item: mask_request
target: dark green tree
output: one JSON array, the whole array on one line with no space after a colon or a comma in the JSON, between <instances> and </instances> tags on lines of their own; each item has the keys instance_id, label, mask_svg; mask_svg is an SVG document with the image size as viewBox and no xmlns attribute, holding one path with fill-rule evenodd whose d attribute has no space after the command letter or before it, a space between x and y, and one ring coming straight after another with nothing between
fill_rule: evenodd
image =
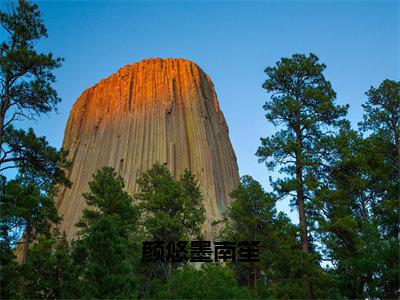
<instances>
[{"instance_id":1,"label":"dark green tree","mask_svg":"<svg viewBox=\"0 0 400 300\"><path fill-rule=\"evenodd\" d=\"M367 102L363 106L365 113L363 117L365 119L359 124L364 131L370 130L374 135L381 135L389 141L395 146L396 153L393 153L397 159L397 168L400 169L400 82L385 79L378 88L371 87L366 94L368 98Z\"/></svg>"},{"instance_id":2,"label":"dark green tree","mask_svg":"<svg viewBox=\"0 0 400 300\"><path fill-rule=\"evenodd\" d=\"M189 241L190 238L201 238L201 226L205 220L205 212L202 202L203 198L197 181L191 173L187 170L181 175L179 180L175 180L165 166L158 163L156 163L151 169L141 175L137 180L140 190L134 197L139 200L143 216L141 222L145 232L145 239L152 241L180 241L184 240ZM172 272L173 267L178 267L180 263L165 262L158 261L154 263L146 263L142 265L143 269L143 276L141 294L154 297L154 291L151 287L151 281L158 280L163 284Z\"/></svg>"},{"instance_id":3,"label":"dark green tree","mask_svg":"<svg viewBox=\"0 0 400 300\"><path fill-rule=\"evenodd\" d=\"M225 211L223 222L224 226L221 232L222 239L232 241L255 240L260 242L260 263L232 263L228 265L234 270L240 284L251 287L260 298L305 298L302 275L306 272L313 284L313 289L316 297L329 297L329 287L327 277L319 266L315 264L309 256L301 251L298 236L298 228L292 224L287 216L282 213L277 214L275 205L276 201L274 196L265 192L259 183L250 176L243 176L240 185L235 188L230 195L233 201L229 208Z\"/></svg>"},{"instance_id":4,"label":"dark green tree","mask_svg":"<svg viewBox=\"0 0 400 300\"><path fill-rule=\"evenodd\" d=\"M244 288L239 287L233 272L228 268L217 263L205 263L199 268L188 265L174 271L165 284L158 287L158 291L157 298L162 299L252 299L254 297L250 291Z\"/></svg>"},{"instance_id":5,"label":"dark green tree","mask_svg":"<svg viewBox=\"0 0 400 300\"><path fill-rule=\"evenodd\" d=\"M143 225L146 230L147 238L151 240L174 241L187 240L191 237L201 237L201 226L205 220L205 211L202 204L203 200L198 182L192 174L186 170L177 182L173 177L166 167L167 166L156 163L151 169L141 175L137 180L140 190L134 197L140 201L140 205L143 212Z\"/></svg>"},{"instance_id":6,"label":"dark green tree","mask_svg":"<svg viewBox=\"0 0 400 300\"><path fill-rule=\"evenodd\" d=\"M83 196L86 200L87 205L91 208L84 210L81 218L77 224L77 226L80 230L79 234L84 237L93 224L105 217L109 217L115 220L121 231L121 234L127 235L137 231L139 214L138 208L133 205L133 197L131 196L124 190L125 186L123 179L115 173L114 169L110 167L104 167L93 174L93 180L89 184L90 192L84 193Z\"/></svg>"},{"instance_id":7,"label":"dark green tree","mask_svg":"<svg viewBox=\"0 0 400 300\"><path fill-rule=\"evenodd\" d=\"M105 216L100 219L91 225L90 230L85 238L79 240L74 243L73 261L77 269L76 273L79 277L78 281L72 289L73 293L78 298L91 298L102 299L107 298L111 299L118 298L123 298L125 299L134 298L136 294L132 257L134 249L127 237L122 235L117 221L111 216Z\"/></svg>"},{"instance_id":8,"label":"dark green tree","mask_svg":"<svg viewBox=\"0 0 400 300\"><path fill-rule=\"evenodd\" d=\"M39 235L44 235L49 236L51 232L51 224L55 224L59 222L60 218L54 205L53 194L43 194L37 185L33 183L27 183L20 179L10 181L5 184L4 191L0 197L0 214L1 224L3 228L2 239L9 240L11 248L15 246L19 243L23 242L22 255L22 262L25 262L28 255L29 244ZM22 232L24 236L23 241L19 241L19 236Z\"/></svg>"},{"instance_id":9,"label":"dark green tree","mask_svg":"<svg viewBox=\"0 0 400 300\"><path fill-rule=\"evenodd\" d=\"M336 148L338 159L332 168L332 172L326 174L328 183L318 191L315 201L320 209L320 215L316 219L319 225L318 230L321 234L320 239L325 246L324 253L327 260L331 261L333 268L330 273L342 296L353 298L361 298L366 297L364 290L372 266L376 264L375 257L371 251L370 245L374 245L376 232L371 224L371 220L368 197L363 193L366 187L367 182L363 180L363 170L368 165L360 152L363 142L362 137L354 131L348 131L340 134L337 138Z\"/></svg>"},{"instance_id":10,"label":"dark green tree","mask_svg":"<svg viewBox=\"0 0 400 300\"><path fill-rule=\"evenodd\" d=\"M0 229L2 230L0 238L0 299L13 299L18 298L18 288L21 284L20 278L21 278L20 272L20 268L18 264L12 248L8 232L4 232L3 233L4 229Z\"/></svg>"},{"instance_id":11,"label":"dark green tree","mask_svg":"<svg viewBox=\"0 0 400 300\"><path fill-rule=\"evenodd\" d=\"M17 177L27 182L34 183L44 192L49 193L49 192L56 193L55 189L57 185L63 185L70 186L71 184L67 178L65 170L69 168L70 163L66 158L67 153L62 150L59 151L55 148L49 145L45 137L37 137L32 128L26 131L22 130L16 130L12 128L8 128L4 131L13 133L7 136L2 140L9 146L8 152L13 156L6 160L5 158L1 171L13 168L18 168L18 173Z\"/></svg>"},{"instance_id":12,"label":"dark green tree","mask_svg":"<svg viewBox=\"0 0 400 300\"><path fill-rule=\"evenodd\" d=\"M374 176L374 181L370 182L374 187L378 201L374 211L380 219L380 226L382 226L382 234L388 238L395 238L398 242L399 236L399 231L400 183L400 82L389 80L384 80L378 88L371 87L366 94L368 98L367 102L363 106L365 110L364 119L360 124L362 130L370 132L369 142L371 145L370 155L379 156L376 162L381 164L375 168L371 168L372 176Z\"/></svg>"},{"instance_id":13,"label":"dark green tree","mask_svg":"<svg viewBox=\"0 0 400 300\"><path fill-rule=\"evenodd\" d=\"M52 200L57 191L59 185L70 185L65 172L69 165L64 150L58 151L49 145L44 137L37 137L31 128L27 131L14 128L17 120L34 120L42 114L52 111L60 101L52 85L55 81L53 70L60 67L62 59L58 58L53 58L52 54L38 53L35 49L35 42L48 35L42 20L38 6L27 1L21 0L17 2L10 2L8 11L0 11L0 22L4 35L0 47L0 170L1 174L8 169L17 169L17 180L7 183L6 177L2 176L2 184L0 188L0 205L4 210L1 215L2 237L8 236L2 241L8 241L13 247L19 239L19 234L23 233L25 243L23 251L23 262L26 258L30 242L35 235L45 232L50 225L45 223L58 221Z\"/></svg>"},{"instance_id":14,"label":"dark green tree","mask_svg":"<svg viewBox=\"0 0 400 300\"><path fill-rule=\"evenodd\" d=\"M273 223L276 216L275 201L272 196L264 192L260 184L250 176L246 175L241 178L241 183L231 192L230 196L233 201L224 213L224 217L223 222L224 226L221 231L221 236L222 240L233 241L238 242L248 240L261 242L261 253L263 253L268 246L268 242L272 233ZM239 263L231 265L239 279L239 282L257 290L257 284L260 274L260 264L256 263Z\"/></svg>"},{"instance_id":15,"label":"dark green tree","mask_svg":"<svg viewBox=\"0 0 400 300\"><path fill-rule=\"evenodd\" d=\"M371 88L367 93L368 101L364 106L365 110L364 120L360 125L363 130L368 131L369 135L365 139L355 131L342 131L335 140L336 157L333 161L331 172L327 173L326 185L317 194L320 209L319 228L322 237L321 241L326 245L326 255L333 265L332 275L341 295L351 298L395 298L399 297L398 280L400 273L398 261L399 246L398 239L399 230L400 184L398 159L398 137L400 115L399 114L400 94L399 83L385 80L378 89Z\"/></svg>"},{"instance_id":16,"label":"dark green tree","mask_svg":"<svg viewBox=\"0 0 400 300\"><path fill-rule=\"evenodd\" d=\"M52 150L43 139L31 140L36 137L31 132L28 134L14 129L13 123L18 120L35 120L40 114L49 112L55 109L60 100L52 86L55 81L53 70L61 66L62 58L53 58L51 53L47 54L39 53L35 50L35 43L42 38L47 36L47 31L43 23L38 6L23 0L19 0L16 7L12 1L8 12L0 12L0 24L7 35L0 47L0 74L1 78L0 107L0 171L25 165L29 167L42 168L47 167L48 156Z\"/></svg>"},{"instance_id":17,"label":"dark green tree","mask_svg":"<svg viewBox=\"0 0 400 300\"><path fill-rule=\"evenodd\" d=\"M24 293L23 298L32 299L58 299L68 297L68 285L77 279L73 277L73 268L70 253L70 247L65 237L54 232L51 236L40 236L37 241L31 246L30 255L23 266L24 282Z\"/></svg>"},{"instance_id":18,"label":"dark green tree","mask_svg":"<svg viewBox=\"0 0 400 300\"><path fill-rule=\"evenodd\" d=\"M312 53L308 56L301 54L295 54L290 58L283 58L273 67L268 67L264 70L268 77L263 86L268 92L272 93L271 100L265 103L266 117L273 125L278 127L279 131L267 138L261 138L261 145L256 153L260 162L265 162L268 168L272 170L279 166L281 172L289 176L272 183L278 198L290 197L299 214L301 248L304 253L310 253L312 238L310 227L314 225L309 217L313 209L313 200L315 196L315 191L323 180L329 158L332 154L331 139L337 132L340 127L348 126L348 122L341 118L347 113L347 106L337 106L334 102L336 95L329 82L325 79L323 72L326 66L318 62L318 57ZM308 280L304 280L308 298L312 297Z\"/></svg>"},{"instance_id":19,"label":"dark green tree","mask_svg":"<svg viewBox=\"0 0 400 300\"><path fill-rule=\"evenodd\" d=\"M375 239L370 238L370 253L374 253L376 258L374 267L369 273L369 282L367 286L370 297L387 298L398 298L400 294L399 284L400 268L398 259L400 248L399 244L400 208L400 81L384 80L378 88L371 87L366 94L368 99L364 106L365 112L360 128L370 134L365 140L365 144L360 155L366 159L366 167L363 171L362 177L366 182L366 187L364 191L372 221L372 227Z\"/></svg>"},{"instance_id":20,"label":"dark green tree","mask_svg":"<svg viewBox=\"0 0 400 300\"><path fill-rule=\"evenodd\" d=\"M93 176L93 180L89 184L90 192L82 194L90 208L84 210L82 218L77 225L80 230L79 234L80 238L73 243L73 261L76 267L77 284L71 287L72 293L79 298L131 298L136 295L134 269L135 256L141 255L136 252L138 245L138 223L139 211L133 204L132 198L124 190L124 183L121 177L117 176L113 169L109 167L104 167Z\"/></svg>"}]
</instances>

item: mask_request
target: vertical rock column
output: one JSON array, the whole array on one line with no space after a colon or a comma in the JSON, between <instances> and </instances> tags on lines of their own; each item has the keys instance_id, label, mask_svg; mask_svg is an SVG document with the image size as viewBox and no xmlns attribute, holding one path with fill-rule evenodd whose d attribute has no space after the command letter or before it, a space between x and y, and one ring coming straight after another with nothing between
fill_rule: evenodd
<instances>
[{"instance_id":1,"label":"vertical rock column","mask_svg":"<svg viewBox=\"0 0 400 300\"><path fill-rule=\"evenodd\" d=\"M72 108L65 131L63 147L69 151L69 158L73 163L69 173L73 186L62 190L57 199L58 211L63 218L61 230L66 232L68 240L76 235L76 225L86 205L82 193L88 191L88 184L96 170L104 166L112 166L124 179L127 191L132 194L138 192L137 178L156 162L165 163L175 178L179 178L185 169L189 169L197 178L202 189L206 214L206 222L203 229L207 237L213 236L211 222L220 219L221 214L230 202L229 193L239 182L238 168L235 154L230 141L226 121L219 107L217 98L211 79L193 62L182 59L149 59L123 67L116 73L83 92Z\"/></svg>"}]
</instances>

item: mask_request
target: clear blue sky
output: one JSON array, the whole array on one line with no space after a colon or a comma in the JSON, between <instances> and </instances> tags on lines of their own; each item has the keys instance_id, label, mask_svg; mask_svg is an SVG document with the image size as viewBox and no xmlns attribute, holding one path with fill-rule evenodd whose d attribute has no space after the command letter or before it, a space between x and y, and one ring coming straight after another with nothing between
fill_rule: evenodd
<instances>
[{"instance_id":1,"label":"clear blue sky","mask_svg":"<svg viewBox=\"0 0 400 300\"><path fill-rule=\"evenodd\" d=\"M136 2L132 1L104 2L75 2L49 1L38 2L50 37L39 44L39 48L65 58L64 66L56 72L57 80L56 88L63 100L57 115L53 113L43 117L34 127L42 135L46 135L52 145L60 147L69 112L74 102L82 91L125 65L150 57L182 57L196 62L213 80L220 103L230 129L230 137L237 155L241 175L250 174L258 180L269 190L268 176L271 175L262 164L258 164L255 154L261 137L273 133L273 127L267 124L262 107L269 95L260 87L265 79L264 68L272 65L282 57L287 57L295 53L316 53L327 66L325 74L337 92L337 102L341 104L350 103L349 118L355 127L362 114L361 104L366 100L364 93L371 85L376 86L386 78L399 80L399 1L333 1L325 2L321 1L197 2ZM289 213L287 203L283 202L278 207Z\"/></svg>"}]
</instances>

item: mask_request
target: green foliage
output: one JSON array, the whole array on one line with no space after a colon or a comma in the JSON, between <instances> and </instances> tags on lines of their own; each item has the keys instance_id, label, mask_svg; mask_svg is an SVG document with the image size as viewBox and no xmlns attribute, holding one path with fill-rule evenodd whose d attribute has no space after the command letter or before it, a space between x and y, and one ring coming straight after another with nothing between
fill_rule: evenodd
<instances>
[{"instance_id":1,"label":"green foliage","mask_svg":"<svg viewBox=\"0 0 400 300\"><path fill-rule=\"evenodd\" d=\"M44 25L38 6L23 0L19 0L17 6L10 2L9 12L0 12L0 23L8 36L3 41L1 45L0 68L4 86L1 96L2 106L1 116L5 118L5 113L14 106L18 107L11 112L10 121L20 117L29 118L33 118L39 114L48 112L55 108L60 101L55 90L50 85L56 80L52 71L61 66L62 58L53 58L51 53L47 54L39 53L35 50L35 42L47 36L47 31ZM5 127L9 122L4 123L4 118L0 125Z\"/></svg>"},{"instance_id":2,"label":"green foliage","mask_svg":"<svg viewBox=\"0 0 400 300\"><path fill-rule=\"evenodd\" d=\"M393 81L387 79L382 82L379 88L371 87L369 91L366 93L368 100L363 106L365 113L363 117L363 122L360 123L362 130L370 130L376 134L382 134L396 142L400 137L400 82Z\"/></svg>"},{"instance_id":3,"label":"green foliage","mask_svg":"<svg viewBox=\"0 0 400 300\"><path fill-rule=\"evenodd\" d=\"M54 109L60 100L51 85L56 81L52 71L60 66L61 58L53 58L51 54L37 53L34 46L36 41L48 35L40 15L37 4L31 4L27 1L20 0L16 7L12 1L8 12L0 11L0 24L3 28L7 36L0 45L0 74L2 85L0 96L0 171L18 167L20 177L36 183L47 191L56 184L70 184L65 175L64 168L69 167L66 158L66 153L49 146L44 137L37 137L31 128L26 132L22 130L16 130L13 125L18 120L33 120L42 113L47 113Z\"/></svg>"},{"instance_id":4,"label":"green foliage","mask_svg":"<svg viewBox=\"0 0 400 300\"><path fill-rule=\"evenodd\" d=\"M109 167L103 167L93 176L93 180L89 184L90 192L82 194L90 208L91 209L85 209L80 220L76 226L81 229L80 234L84 236L91 227L91 226L103 218L106 217L113 219L120 228L121 232L133 232L137 230L139 214L138 208L133 205L133 198L124 189L125 186L122 178L116 174L113 168Z\"/></svg>"},{"instance_id":5,"label":"green foliage","mask_svg":"<svg viewBox=\"0 0 400 300\"><path fill-rule=\"evenodd\" d=\"M30 254L22 269L24 281L23 288L24 294L23 298L34 299L49 299L64 298L68 288L68 284L76 279L72 277L73 273L72 264L69 245L64 236L53 235L49 237L42 236L33 244L30 250Z\"/></svg>"},{"instance_id":6,"label":"green foliage","mask_svg":"<svg viewBox=\"0 0 400 300\"><path fill-rule=\"evenodd\" d=\"M274 187L279 197L290 195L293 190L298 194L299 183L297 181L297 177L301 176L305 199L312 198L312 192L315 188L319 168L323 165L330 153L330 138L334 133L335 128L346 126L348 122L340 118L346 114L347 106L335 106L334 101L336 95L331 86L322 73L326 66L318 62L318 57L313 54L308 56L296 54L289 58L283 58L273 67L269 67L264 70L268 77L262 87L272 93L271 100L265 103L264 108L267 112L266 117L272 124L282 129L269 137L260 139L262 143L257 152L260 162L265 162L271 171L280 165L280 171L291 176L275 182ZM301 170L301 174L296 173Z\"/></svg>"},{"instance_id":7,"label":"green foliage","mask_svg":"<svg viewBox=\"0 0 400 300\"><path fill-rule=\"evenodd\" d=\"M20 279L20 269L15 256L12 249L10 245L11 244L9 239L8 232L3 232L6 230L2 229L0 240L0 299L12 299L17 298L18 294L18 288L21 284Z\"/></svg>"},{"instance_id":8,"label":"green foliage","mask_svg":"<svg viewBox=\"0 0 400 300\"><path fill-rule=\"evenodd\" d=\"M60 185L71 185L64 172L69 166L64 150L58 151L49 145L44 137L37 137L31 127L28 131L14 129L17 120L35 120L40 114L49 112L55 109L60 100L52 86L55 81L53 70L60 67L62 59L54 57L50 54L38 53L35 49L35 43L48 34L41 18L38 6L27 1L20 0L16 6L14 1L9 3L9 8L7 12L0 11L0 22L5 34L0 46L0 77L2 84L2 88L0 92L0 172L10 169L18 169L17 180L8 181L3 177L0 193L1 221L3 235L10 237L6 240L13 247L19 239L18 235L24 232L25 242L23 260L27 257L28 244L35 235L49 232L50 223L59 221L52 199L58 191Z\"/></svg>"},{"instance_id":9,"label":"green foliage","mask_svg":"<svg viewBox=\"0 0 400 300\"><path fill-rule=\"evenodd\" d=\"M386 238L395 238L398 242L399 234L400 192L400 82L388 80L384 80L377 89L371 87L367 93L368 99L365 105L363 105L365 110L364 121L360 123L362 129L371 133L365 142L366 144L362 151L368 167L365 171L368 182L367 187L368 194L374 194L376 198L376 202L373 208L373 213L379 220L381 234Z\"/></svg>"},{"instance_id":10,"label":"green foliage","mask_svg":"<svg viewBox=\"0 0 400 300\"><path fill-rule=\"evenodd\" d=\"M45 138L36 136L32 128L29 128L28 131L14 129L10 124L5 130L3 138L4 143L7 144L8 151L13 156L9 158L5 158L0 162L0 166L4 166L3 171L7 168L12 167L18 167L19 172L18 177L30 182L35 183L41 190L55 194L59 191L54 187L60 184L70 186L71 184L64 171L70 167L70 162L66 160L67 153L63 150L58 151L53 147L49 145ZM10 166L11 161L14 164Z\"/></svg>"},{"instance_id":11,"label":"green foliage","mask_svg":"<svg viewBox=\"0 0 400 300\"><path fill-rule=\"evenodd\" d=\"M313 298L329 298L331 290L331 284L327 275L316 261L318 259L313 255L307 254L301 251L298 231L298 227L291 224L290 219L281 212L273 220L273 225L269 237L263 240L265 246L261 254L261 271L259 293L261 298L280 298L287 299L307 297L307 291L304 285L304 277L310 282Z\"/></svg>"},{"instance_id":12,"label":"green foliage","mask_svg":"<svg viewBox=\"0 0 400 300\"><path fill-rule=\"evenodd\" d=\"M144 239L152 241L177 241L201 238L201 226L205 220L205 211L202 203L203 199L201 193L198 183L194 176L187 170L181 175L179 180L175 180L165 166L158 163L156 163L151 169L141 175L137 180L140 190L134 197L139 200L142 213L141 224L144 230ZM182 263L162 262L158 261L153 263L146 263L142 264L140 273L142 274L141 295L155 297L155 292L154 283L158 282L163 285L171 273L173 268L178 267Z\"/></svg>"},{"instance_id":13,"label":"green foliage","mask_svg":"<svg viewBox=\"0 0 400 300\"><path fill-rule=\"evenodd\" d=\"M197 268L191 265L187 265L181 268L175 270L166 283L160 287L156 298L169 299L252 299L253 297L252 293L246 289L238 287L234 273L228 268L216 263L206 263Z\"/></svg>"},{"instance_id":14,"label":"green foliage","mask_svg":"<svg viewBox=\"0 0 400 300\"><path fill-rule=\"evenodd\" d=\"M115 219L110 216L105 216L100 219L91 225L90 230L85 238L74 242L74 250L73 259L76 266L79 280L75 287L76 296L82 298L132 298L135 294L135 285L131 257L133 249L129 240L121 234L119 226Z\"/></svg>"},{"instance_id":15,"label":"green foliage","mask_svg":"<svg viewBox=\"0 0 400 300\"><path fill-rule=\"evenodd\" d=\"M264 253L269 244L271 235L273 228L274 217L276 217L275 200L262 189L261 185L250 176L242 176L240 184L232 191L230 195L233 201L230 207L228 207L224 213L224 217L223 222L224 226L221 231L221 239L223 240L239 242L247 240L254 241L260 241L260 252ZM261 272L262 272L260 264L250 263L231 263L230 266L234 269L240 284L248 286L257 289L257 282Z\"/></svg>"},{"instance_id":16,"label":"green foliage","mask_svg":"<svg viewBox=\"0 0 400 300\"><path fill-rule=\"evenodd\" d=\"M5 185L3 191L0 196L0 217L1 225L3 230L2 234L2 238L9 242L11 247L15 246L19 239L20 232L25 232L25 239L28 239L28 244L35 237L39 235L50 235L51 224L58 223L60 219L57 213L52 196L41 192L38 186L33 183L26 183L20 179L8 181Z\"/></svg>"},{"instance_id":17,"label":"green foliage","mask_svg":"<svg viewBox=\"0 0 400 300\"><path fill-rule=\"evenodd\" d=\"M221 232L221 239L232 241L255 240L260 241L260 263L228 263L234 271L240 284L251 287L260 298L306 298L303 282L305 276L311 280L315 297L327 297L329 290L329 281L321 268L315 262L315 258L302 252L298 238L298 228L292 224L287 216L282 213L277 214L275 204L277 199L264 191L259 183L249 176L242 176L241 184L232 191L231 196L233 201L230 207L224 213L224 227Z\"/></svg>"},{"instance_id":18,"label":"green foliage","mask_svg":"<svg viewBox=\"0 0 400 300\"><path fill-rule=\"evenodd\" d=\"M399 294L398 285L398 277L400 273L398 262L399 245L398 240L399 236L400 176L398 164L399 154L396 142L396 137L400 119L398 113L398 105L393 103L400 98L399 85L386 79L378 89L371 88L367 94L369 98L365 108L364 122L360 124L362 129L370 131L371 135L365 138L354 131L343 131L335 140L335 147L337 154L330 172L326 174L326 184L317 195L317 206L321 208L318 221L321 240L326 247L325 254L333 263L331 275L342 295L351 298L364 298L368 297L387 298L397 298ZM384 123L382 118L387 118ZM390 117L397 114L394 118Z\"/></svg>"},{"instance_id":19,"label":"green foliage","mask_svg":"<svg viewBox=\"0 0 400 300\"><path fill-rule=\"evenodd\" d=\"M199 237L201 233L200 227L205 220L205 211L202 205L202 197L198 183L192 174L187 169L178 181L174 180L165 165L156 163L152 168L140 176L137 181L141 191L135 195L135 198L141 201L140 205L143 212L143 224L146 229L147 237L150 240L176 241L183 240L187 240L191 237Z\"/></svg>"},{"instance_id":20,"label":"green foliage","mask_svg":"<svg viewBox=\"0 0 400 300\"><path fill-rule=\"evenodd\" d=\"M91 209L85 209L82 217L77 226L81 228L80 237L73 245L73 261L76 267L78 282L71 288L76 297L91 298L132 298L135 294L135 280L133 272L134 260L134 250L137 246L137 231L139 212L132 202L132 198L123 190L124 186L122 178L117 176L113 169L109 167L104 167L93 176L93 180L89 184L90 192L83 195Z\"/></svg>"},{"instance_id":21,"label":"green foliage","mask_svg":"<svg viewBox=\"0 0 400 300\"><path fill-rule=\"evenodd\" d=\"M246 175L241 178L241 184L239 185L231 192L230 196L233 200L232 204L225 212L226 220L230 224L224 229L228 231L225 234L234 233L238 241L247 239L256 240L265 237L276 213L275 200L271 195L265 193L261 185L250 176ZM265 232L260 232L260 229L265 229Z\"/></svg>"},{"instance_id":22,"label":"green foliage","mask_svg":"<svg viewBox=\"0 0 400 300\"><path fill-rule=\"evenodd\" d=\"M319 261L312 258L317 256L312 242L315 237L314 222L311 216L316 212L315 205L315 195L323 182L334 152L332 148L332 140L339 130L348 128L349 123L342 118L346 115L348 106L337 106L334 102L336 94L332 88L330 82L325 79L323 72L326 66L320 63L318 57L312 53L308 56L301 54L295 54L290 58L283 58L273 67L266 68L265 72L268 77L262 87L271 93L271 100L265 103L266 119L279 129L275 134L265 138L261 138L261 145L256 153L260 162L264 162L269 169L273 170L278 166L280 172L289 176L271 182L278 199L290 197L291 203L297 208L299 215L299 223L301 246L303 252L312 254L309 260L314 262L316 268ZM308 272L304 270L303 274L306 297L311 299L312 293Z\"/></svg>"},{"instance_id":23,"label":"green foliage","mask_svg":"<svg viewBox=\"0 0 400 300\"><path fill-rule=\"evenodd\" d=\"M267 113L265 118L281 130L269 137L260 139L262 143L257 152L260 162L265 162L268 168L272 170L276 167L280 166L280 172L290 175L283 179L279 179L272 183L279 198L290 196L299 210L300 218L306 219L306 212L304 206L313 207L309 203L313 197L313 193L317 187L324 169L326 162L332 154L330 141L335 132L335 128L347 126L347 122L341 118L346 114L347 107L337 106L333 103L336 95L331 86L322 73L326 66L318 62L318 57L312 54L308 56L296 54L289 58L283 58L273 67L269 67L264 70L268 77L263 86L266 90L272 93L271 100L265 103L264 108ZM308 239L305 235L307 220L300 220L302 231L302 243L305 244Z\"/></svg>"}]
</instances>

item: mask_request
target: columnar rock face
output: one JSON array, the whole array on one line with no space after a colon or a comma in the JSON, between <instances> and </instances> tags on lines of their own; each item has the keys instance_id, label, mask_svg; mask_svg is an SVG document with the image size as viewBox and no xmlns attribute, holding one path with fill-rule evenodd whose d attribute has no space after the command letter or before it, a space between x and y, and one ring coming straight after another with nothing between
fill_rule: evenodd
<instances>
[{"instance_id":1,"label":"columnar rock face","mask_svg":"<svg viewBox=\"0 0 400 300\"><path fill-rule=\"evenodd\" d=\"M127 191L132 194L138 192L137 177L150 168L157 162L166 164L173 175L177 178L188 168L196 176L202 189L207 219L203 229L207 237L213 236L211 222L220 218L221 214L230 202L229 193L239 182L238 168L235 154L229 139L227 125L218 104L217 97L211 80L197 65L190 61L182 59L149 59L123 67L116 73L83 92L72 108L65 131L63 147L69 151L69 158L73 163L69 174L74 186L61 190L56 203L60 214L63 218L60 229L66 232L68 240L76 235L76 225L86 205L82 193L88 191L88 184L96 170L104 166L112 166L124 179Z\"/></svg>"}]
</instances>

